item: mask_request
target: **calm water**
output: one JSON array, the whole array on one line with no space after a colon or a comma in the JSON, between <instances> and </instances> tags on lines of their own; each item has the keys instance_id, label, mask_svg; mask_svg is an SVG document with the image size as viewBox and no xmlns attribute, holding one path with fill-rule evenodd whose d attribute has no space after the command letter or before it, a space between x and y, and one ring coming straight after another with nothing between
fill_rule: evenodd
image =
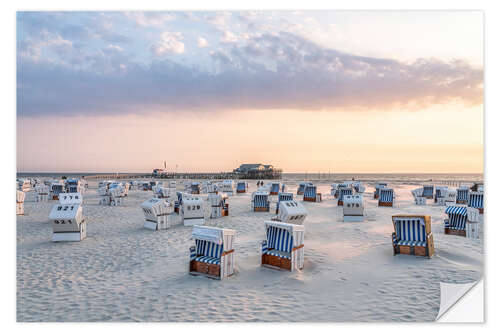
<instances>
[{"instance_id":1,"label":"calm water","mask_svg":"<svg viewBox=\"0 0 500 333\"><path fill-rule=\"evenodd\" d=\"M427 173L423 174L413 173L395 173L391 174L369 173L338 173L334 174L324 173L283 173L283 180L288 181L303 181L336 182L348 181L353 179L368 183L373 183L379 181L385 181L391 183L414 183L418 184L426 182L443 183L453 185L464 184L476 182L483 182L483 174L447 174L439 173L433 174ZM66 176L67 178L94 175L97 173L18 173L16 177L23 178L40 178L38 177L59 178ZM115 175L115 173L98 173L103 174Z\"/></svg>"}]
</instances>

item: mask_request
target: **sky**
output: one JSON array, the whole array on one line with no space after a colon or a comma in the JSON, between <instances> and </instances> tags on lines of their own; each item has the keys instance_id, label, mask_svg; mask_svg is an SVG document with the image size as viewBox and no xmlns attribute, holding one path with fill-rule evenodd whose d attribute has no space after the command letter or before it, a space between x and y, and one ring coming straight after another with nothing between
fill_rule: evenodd
<instances>
[{"instance_id":1,"label":"sky","mask_svg":"<svg viewBox=\"0 0 500 333\"><path fill-rule=\"evenodd\" d=\"M17 169L21 172L149 172L167 162L167 169L182 171L229 171L244 163L271 163L287 172L407 172L482 173L483 166L483 14L477 11L228 11L158 12L17 12Z\"/></svg>"}]
</instances>

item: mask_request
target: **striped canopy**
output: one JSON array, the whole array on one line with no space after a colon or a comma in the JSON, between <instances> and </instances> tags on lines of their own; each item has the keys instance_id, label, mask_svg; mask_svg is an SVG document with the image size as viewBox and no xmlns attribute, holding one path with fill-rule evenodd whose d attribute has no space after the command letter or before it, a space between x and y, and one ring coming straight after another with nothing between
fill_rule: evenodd
<instances>
[{"instance_id":1,"label":"striped canopy","mask_svg":"<svg viewBox=\"0 0 500 333\"><path fill-rule=\"evenodd\" d=\"M467 207L459 206L450 206L446 208L445 213L449 215L452 214L460 215L462 216L466 216L467 214Z\"/></svg>"}]
</instances>

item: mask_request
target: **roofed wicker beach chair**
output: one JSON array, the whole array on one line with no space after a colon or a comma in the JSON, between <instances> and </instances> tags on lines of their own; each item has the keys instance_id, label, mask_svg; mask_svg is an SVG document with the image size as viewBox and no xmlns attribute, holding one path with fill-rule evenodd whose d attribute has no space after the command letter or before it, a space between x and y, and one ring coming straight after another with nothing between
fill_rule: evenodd
<instances>
[{"instance_id":1,"label":"roofed wicker beach chair","mask_svg":"<svg viewBox=\"0 0 500 333\"><path fill-rule=\"evenodd\" d=\"M223 180L222 183L222 192L226 193L229 197L230 196L234 194L234 187L233 180Z\"/></svg>"},{"instance_id":2,"label":"roofed wicker beach chair","mask_svg":"<svg viewBox=\"0 0 500 333\"><path fill-rule=\"evenodd\" d=\"M248 188L248 183L244 181L239 181L237 184L236 188L236 192L239 193L246 193L246 192Z\"/></svg>"},{"instance_id":3,"label":"roofed wicker beach chair","mask_svg":"<svg viewBox=\"0 0 500 333\"><path fill-rule=\"evenodd\" d=\"M426 198L427 199L433 199L434 195L434 185L423 185L423 191L422 196Z\"/></svg>"},{"instance_id":4,"label":"roofed wicker beach chair","mask_svg":"<svg viewBox=\"0 0 500 333\"><path fill-rule=\"evenodd\" d=\"M262 259L261 264L264 266L292 271L302 269L304 261L304 238L305 228L301 225L278 222L268 221L265 222L266 234L266 240L262 241L261 248Z\"/></svg>"},{"instance_id":5,"label":"roofed wicker beach chair","mask_svg":"<svg viewBox=\"0 0 500 333\"><path fill-rule=\"evenodd\" d=\"M340 187L338 191L338 203L337 201L338 206L343 206L344 202L344 196L349 195L353 195L353 189L349 187Z\"/></svg>"},{"instance_id":6,"label":"roofed wicker beach chair","mask_svg":"<svg viewBox=\"0 0 500 333\"><path fill-rule=\"evenodd\" d=\"M64 184L60 181L55 181L51 183L50 188L50 189L52 200L58 200L59 194L64 192Z\"/></svg>"},{"instance_id":7,"label":"roofed wicker beach chair","mask_svg":"<svg viewBox=\"0 0 500 333\"><path fill-rule=\"evenodd\" d=\"M303 201L314 202L321 202L322 196L321 198L321 193L319 193L318 194L316 185L309 184L305 186L304 190Z\"/></svg>"},{"instance_id":8,"label":"roofed wicker beach chair","mask_svg":"<svg viewBox=\"0 0 500 333\"><path fill-rule=\"evenodd\" d=\"M482 192L470 192L469 195L468 202L468 206L473 208L477 208L480 214L484 214L484 193Z\"/></svg>"},{"instance_id":9,"label":"roofed wicker beach chair","mask_svg":"<svg viewBox=\"0 0 500 333\"><path fill-rule=\"evenodd\" d=\"M211 209L210 212L210 218L213 219L219 218L224 216L228 216L229 210L229 204L226 202L228 197L225 193L220 193L216 194L211 192L208 196L208 200L210 204Z\"/></svg>"},{"instance_id":10,"label":"roofed wicker beach chair","mask_svg":"<svg viewBox=\"0 0 500 333\"><path fill-rule=\"evenodd\" d=\"M436 186L435 189L434 198L434 202L437 203L439 199L445 198L446 194L447 196L448 186Z\"/></svg>"},{"instance_id":11,"label":"roofed wicker beach chair","mask_svg":"<svg viewBox=\"0 0 500 333\"><path fill-rule=\"evenodd\" d=\"M278 195L278 194L280 191L281 184L278 182L271 182L270 187L270 195Z\"/></svg>"},{"instance_id":12,"label":"roofed wicker beach chair","mask_svg":"<svg viewBox=\"0 0 500 333\"><path fill-rule=\"evenodd\" d=\"M182 199L182 203L180 207L180 213L184 226L197 226L205 224L204 211L204 201L201 197L195 196L185 196L183 195Z\"/></svg>"},{"instance_id":13,"label":"roofed wicker beach chair","mask_svg":"<svg viewBox=\"0 0 500 333\"><path fill-rule=\"evenodd\" d=\"M467 205L468 203L468 199L470 190L469 187L461 185L456 191L457 192L456 201L457 204L463 204Z\"/></svg>"},{"instance_id":14,"label":"roofed wicker beach chair","mask_svg":"<svg viewBox=\"0 0 500 333\"><path fill-rule=\"evenodd\" d=\"M152 230L165 230L171 227L173 219L173 205L164 199L158 198L152 198L140 204L143 211L145 219L144 228Z\"/></svg>"},{"instance_id":15,"label":"roofed wicker beach chair","mask_svg":"<svg viewBox=\"0 0 500 333\"><path fill-rule=\"evenodd\" d=\"M234 246L235 230L203 226L194 226L192 233L192 237L195 241L195 246L190 247L189 273L192 275L203 275L207 277L221 280L234 274Z\"/></svg>"},{"instance_id":16,"label":"roofed wicker beach chair","mask_svg":"<svg viewBox=\"0 0 500 333\"><path fill-rule=\"evenodd\" d=\"M201 186L199 182L192 182L190 188L191 191L189 192L192 194L200 194L200 188Z\"/></svg>"},{"instance_id":17,"label":"roofed wicker beach chair","mask_svg":"<svg viewBox=\"0 0 500 333\"><path fill-rule=\"evenodd\" d=\"M80 241L86 238L86 222L83 217L83 210L81 204L77 203L71 204L63 204L59 203L53 206L49 216L53 229L52 240L53 242L66 241Z\"/></svg>"},{"instance_id":18,"label":"roofed wicker beach chair","mask_svg":"<svg viewBox=\"0 0 500 333\"><path fill-rule=\"evenodd\" d=\"M253 193L252 194L252 200L251 204L253 212L269 212L270 208L269 193L264 191L257 191Z\"/></svg>"},{"instance_id":19,"label":"roofed wicker beach chair","mask_svg":"<svg viewBox=\"0 0 500 333\"><path fill-rule=\"evenodd\" d=\"M424 256L431 258L434 253L434 246L433 235L431 231L431 217L427 215L394 215L392 218L394 230L392 234L392 240L394 255L399 254L403 254L420 256Z\"/></svg>"},{"instance_id":20,"label":"roofed wicker beach chair","mask_svg":"<svg viewBox=\"0 0 500 333\"><path fill-rule=\"evenodd\" d=\"M279 212L273 220L282 222L286 223L297 224L302 225L306 218L308 213L305 207L300 203L293 200L289 200L285 201L281 201L279 204Z\"/></svg>"},{"instance_id":21,"label":"roofed wicker beach chair","mask_svg":"<svg viewBox=\"0 0 500 333\"><path fill-rule=\"evenodd\" d=\"M445 211L448 216L448 218L444 220L444 230L445 234L455 235L460 236L471 238L478 238L478 231L479 213L478 209L464 206L448 206Z\"/></svg>"},{"instance_id":22,"label":"roofed wicker beach chair","mask_svg":"<svg viewBox=\"0 0 500 333\"><path fill-rule=\"evenodd\" d=\"M356 194L352 195L343 195L343 222L362 222L364 219L364 207L363 198L362 194Z\"/></svg>"},{"instance_id":23,"label":"roofed wicker beach chair","mask_svg":"<svg viewBox=\"0 0 500 333\"><path fill-rule=\"evenodd\" d=\"M383 206L392 207L394 202L394 190L390 188L381 188L379 191L379 197L378 206Z\"/></svg>"}]
</instances>

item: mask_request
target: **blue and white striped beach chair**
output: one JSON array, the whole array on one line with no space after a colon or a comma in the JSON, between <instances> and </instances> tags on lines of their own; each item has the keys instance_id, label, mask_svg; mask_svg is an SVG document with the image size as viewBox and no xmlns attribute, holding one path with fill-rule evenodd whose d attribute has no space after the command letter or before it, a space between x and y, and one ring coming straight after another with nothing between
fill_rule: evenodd
<instances>
[{"instance_id":1,"label":"blue and white striped beach chair","mask_svg":"<svg viewBox=\"0 0 500 333\"><path fill-rule=\"evenodd\" d=\"M477 208L478 209L480 214L483 214L484 210L484 196L482 192L471 192L469 195L468 202L468 206L473 208Z\"/></svg>"},{"instance_id":2,"label":"blue and white striped beach chair","mask_svg":"<svg viewBox=\"0 0 500 333\"><path fill-rule=\"evenodd\" d=\"M444 230L445 234L449 234L462 236L466 236L467 212L467 207L463 206L448 206L445 211L449 218L444 220Z\"/></svg>"},{"instance_id":3,"label":"blue and white striped beach chair","mask_svg":"<svg viewBox=\"0 0 500 333\"><path fill-rule=\"evenodd\" d=\"M195 246L190 246L190 254L189 273L193 275L198 275L202 274L208 277L219 279L226 278L234 273L234 246L233 246L235 231L231 229L224 229L212 227L198 226L194 226L192 233L192 237L195 241Z\"/></svg>"},{"instance_id":4,"label":"blue and white striped beach chair","mask_svg":"<svg viewBox=\"0 0 500 333\"><path fill-rule=\"evenodd\" d=\"M278 194L280 191L280 185L282 185L278 182L272 182L270 185L270 195L278 195Z\"/></svg>"},{"instance_id":5,"label":"blue and white striped beach chair","mask_svg":"<svg viewBox=\"0 0 500 333\"><path fill-rule=\"evenodd\" d=\"M309 184L305 186L304 190L303 201L314 202L320 202L321 200L321 193L317 193L317 188L315 185Z\"/></svg>"},{"instance_id":6,"label":"blue and white striped beach chair","mask_svg":"<svg viewBox=\"0 0 500 333\"><path fill-rule=\"evenodd\" d=\"M191 185L191 194L200 194L200 183L198 182L192 182Z\"/></svg>"},{"instance_id":7,"label":"blue and white striped beach chair","mask_svg":"<svg viewBox=\"0 0 500 333\"><path fill-rule=\"evenodd\" d=\"M266 232L266 239L261 243L262 265L274 267L292 271L302 269L304 260L304 234L305 230L304 226L300 225L278 222L267 221L269 222L265 222Z\"/></svg>"},{"instance_id":8,"label":"blue and white striped beach chair","mask_svg":"<svg viewBox=\"0 0 500 333\"><path fill-rule=\"evenodd\" d=\"M269 212L270 210L269 194L266 192L254 192L252 195L252 210L255 212Z\"/></svg>"},{"instance_id":9,"label":"blue and white striped beach chair","mask_svg":"<svg viewBox=\"0 0 500 333\"><path fill-rule=\"evenodd\" d=\"M379 197L378 206L387 206L392 207L394 202L394 190L389 188L381 188L379 192Z\"/></svg>"},{"instance_id":10,"label":"blue and white striped beach chair","mask_svg":"<svg viewBox=\"0 0 500 333\"><path fill-rule=\"evenodd\" d=\"M433 199L434 195L434 185L423 185L423 191L422 196L428 199Z\"/></svg>"},{"instance_id":11,"label":"blue and white striped beach chair","mask_svg":"<svg viewBox=\"0 0 500 333\"><path fill-rule=\"evenodd\" d=\"M236 188L236 192L239 193L246 193L247 189L248 186L246 182L238 182Z\"/></svg>"},{"instance_id":12,"label":"blue and white striped beach chair","mask_svg":"<svg viewBox=\"0 0 500 333\"><path fill-rule=\"evenodd\" d=\"M458 204L468 204L469 192L470 191L469 188L461 187L456 190L457 195L456 200L457 205Z\"/></svg>"},{"instance_id":13,"label":"blue and white striped beach chair","mask_svg":"<svg viewBox=\"0 0 500 333\"><path fill-rule=\"evenodd\" d=\"M431 230L431 220L430 216L424 215L396 215L392 216L394 231L392 234L392 240L394 255L399 254L405 254L432 257L434 250L433 236Z\"/></svg>"}]
</instances>

